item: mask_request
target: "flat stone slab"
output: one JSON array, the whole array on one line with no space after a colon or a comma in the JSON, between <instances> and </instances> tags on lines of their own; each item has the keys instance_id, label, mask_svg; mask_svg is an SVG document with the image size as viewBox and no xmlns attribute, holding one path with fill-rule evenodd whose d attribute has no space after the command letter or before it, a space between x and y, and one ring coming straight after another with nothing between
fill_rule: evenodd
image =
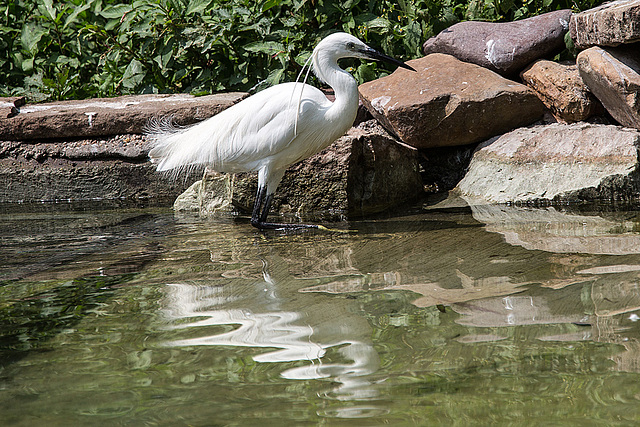
<instances>
[{"instance_id":1,"label":"flat stone slab","mask_svg":"<svg viewBox=\"0 0 640 427\"><path fill-rule=\"evenodd\" d=\"M51 158L60 158L68 160L114 160L118 159L130 161L147 161L150 145L142 135L132 134L134 135L118 135L109 138L105 137L92 139L75 139L68 141L50 141L44 140L28 141L0 141L0 158L8 157L13 158L35 159L41 161Z\"/></svg>"},{"instance_id":2,"label":"flat stone slab","mask_svg":"<svg viewBox=\"0 0 640 427\"><path fill-rule=\"evenodd\" d=\"M609 113L622 125L640 129L640 43L611 48L593 47L583 51L577 56L577 63L580 75L591 91L600 101Z\"/></svg>"},{"instance_id":3,"label":"flat stone slab","mask_svg":"<svg viewBox=\"0 0 640 427\"><path fill-rule=\"evenodd\" d=\"M389 76L363 84L359 88L362 100L373 116L404 143L422 149L426 148L465 145L479 142L521 126L529 125L543 116L544 106L533 90L521 84L507 79L483 67L461 61L450 55L432 54L425 57L407 62L418 72L399 69Z\"/></svg>"},{"instance_id":4,"label":"flat stone slab","mask_svg":"<svg viewBox=\"0 0 640 427\"><path fill-rule=\"evenodd\" d=\"M348 133L321 152L289 168L276 191L271 210L280 214L291 214L296 216L329 218L334 219L346 216L357 217L393 209L416 199L423 194L422 181L419 170L417 151L398 142L384 131L375 121L371 120L351 129ZM203 181L196 182L175 201L174 209L184 211L195 211L205 216L219 209L224 209L233 205L246 212L251 212L257 187L257 174L239 174L233 177L210 172Z\"/></svg>"},{"instance_id":5,"label":"flat stone slab","mask_svg":"<svg viewBox=\"0 0 640 427\"><path fill-rule=\"evenodd\" d=\"M594 46L615 46L640 41L640 0L620 0L602 4L601 6L576 14L571 17L569 28L575 47L579 49L584 49Z\"/></svg>"},{"instance_id":6,"label":"flat stone slab","mask_svg":"<svg viewBox=\"0 0 640 427\"><path fill-rule=\"evenodd\" d=\"M0 189L0 203L10 203L56 201L118 200L152 199L170 204L171 200L185 190L186 186L183 181L167 181L162 175L157 173L154 166L148 163L134 163L123 160L110 160L72 161L61 159L50 159L45 162L39 162L33 159L5 159L0 159L0 180L3 184Z\"/></svg>"},{"instance_id":7,"label":"flat stone slab","mask_svg":"<svg viewBox=\"0 0 640 427\"><path fill-rule=\"evenodd\" d=\"M455 24L425 42L422 49L425 54L438 53L450 54L463 61L479 65L506 76L510 76L516 74L533 61L547 56L564 48L564 35L568 28L572 11L567 9L551 12L523 20L505 23L497 23L474 21L468 21Z\"/></svg>"},{"instance_id":8,"label":"flat stone slab","mask_svg":"<svg viewBox=\"0 0 640 427\"><path fill-rule=\"evenodd\" d=\"M149 146L143 135L120 135L110 138L101 138L64 141L53 141L39 140L35 142L19 141L0 141L0 180L3 184L0 188L0 203L33 202L66 200L64 201L127 199L150 199L163 200L168 203L186 189L187 185L183 180L170 180L163 174L157 172L147 159Z\"/></svg>"},{"instance_id":9,"label":"flat stone slab","mask_svg":"<svg viewBox=\"0 0 640 427\"><path fill-rule=\"evenodd\" d=\"M640 132L632 129L608 125L597 125L584 123L568 124L555 123L550 125L519 129L481 144L474 154L467 173L455 190L466 198L492 203L555 203L560 202L606 200L632 201L640 198L640 181L638 170L638 147L640 143Z\"/></svg>"},{"instance_id":10,"label":"flat stone slab","mask_svg":"<svg viewBox=\"0 0 640 427\"><path fill-rule=\"evenodd\" d=\"M226 93L197 97L188 94L168 95L146 95L126 96L115 98L101 98L78 101L66 101L38 104L27 104L18 108L19 112L11 117L0 116L0 140L24 140L62 138L78 138L142 133L145 126L151 119L172 116L176 124L183 125L191 124L213 116L246 97L247 93Z\"/></svg>"}]
</instances>

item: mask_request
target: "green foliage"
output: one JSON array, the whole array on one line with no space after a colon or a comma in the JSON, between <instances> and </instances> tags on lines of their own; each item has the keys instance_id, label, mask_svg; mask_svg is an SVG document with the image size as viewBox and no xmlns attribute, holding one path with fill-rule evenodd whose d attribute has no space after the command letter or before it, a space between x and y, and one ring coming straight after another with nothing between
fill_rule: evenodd
<instances>
[{"instance_id":1,"label":"green foliage","mask_svg":"<svg viewBox=\"0 0 640 427\"><path fill-rule=\"evenodd\" d=\"M226 91L258 89L295 78L317 42L330 32L343 31L353 34L386 53L404 60L419 57L422 41L456 22L467 19L499 21L519 19L562 8L586 9L598 4L599 0L527 0L378 0L134 0L4 0L8 7L0 12L0 95L26 95L33 101L112 96L124 94L186 92L199 94ZM386 74L379 64L352 61L354 75L362 82Z\"/></svg>"}]
</instances>

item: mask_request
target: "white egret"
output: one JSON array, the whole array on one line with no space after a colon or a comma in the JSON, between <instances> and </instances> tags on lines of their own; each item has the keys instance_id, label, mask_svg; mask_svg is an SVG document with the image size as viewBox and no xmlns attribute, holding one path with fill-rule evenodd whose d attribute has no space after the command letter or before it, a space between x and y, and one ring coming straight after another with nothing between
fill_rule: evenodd
<instances>
[{"instance_id":1,"label":"white egret","mask_svg":"<svg viewBox=\"0 0 640 427\"><path fill-rule=\"evenodd\" d=\"M335 102L330 102L322 91L305 83L283 83L264 90L210 118L190 127L175 127L168 123L152 125L146 134L154 141L154 147L149 154L151 161L157 164L158 171L186 168L200 164L220 172L236 173L258 171L258 187L250 224L260 229L282 229L319 228L319 225L268 223L267 217L274 193L288 166L304 159L322 150L344 134L353 124L357 113L359 97L357 82L350 74L338 66L338 59L350 57L386 61L401 67L415 71L404 63L374 50L355 37L345 33L334 33L323 39L311 54L312 67L317 77L331 86L335 93Z\"/></svg>"}]
</instances>

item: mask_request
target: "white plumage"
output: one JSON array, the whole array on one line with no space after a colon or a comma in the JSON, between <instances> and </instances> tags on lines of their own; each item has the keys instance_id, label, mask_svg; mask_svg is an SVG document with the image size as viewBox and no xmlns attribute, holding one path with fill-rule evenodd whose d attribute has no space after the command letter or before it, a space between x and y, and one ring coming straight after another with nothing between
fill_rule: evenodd
<instances>
[{"instance_id":1,"label":"white plumage","mask_svg":"<svg viewBox=\"0 0 640 427\"><path fill-rule=\"evenodd\" d=\"M179 128L164 124L151 125L146 135L154 141L154 147L149 154L158 171L177 170L196 165L206 165L213 170L232 173L258 171L258 190L251 223L258 228L318 228L314 225L266 223L266 218L273 194L287 167L320 151L344 134L353 124L357 112L359 95L356 80L337 65L338 60L347 57L354 57L388 61L410 69L407 65L377 52L353 36L343 33L335 33L323 39L313 51L311 58L315 74L334 89L336 101L330 102L320 90L304 83L283 83L264 90L204 121L189 127Z\"/></svg>"}]
</instances>

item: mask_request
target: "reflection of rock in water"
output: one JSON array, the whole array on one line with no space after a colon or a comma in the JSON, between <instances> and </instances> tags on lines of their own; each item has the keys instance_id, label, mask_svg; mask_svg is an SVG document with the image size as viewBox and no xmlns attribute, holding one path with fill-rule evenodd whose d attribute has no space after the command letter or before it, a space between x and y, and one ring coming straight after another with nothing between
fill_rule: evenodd
<instances>
[{"instance_id":1,"label":"reflection of rock in water","mask_svg":"<svg viewBox=\"0 0 640 427\"><path fill-rule=\"evenodd\" d=\"M541 250L549 252L566 253L610 254L615 255L640 253L640 236L637 232L637 223L623 219L616 221L597 216L589 216L563 213L552 207L544 209L518 207L499 205L477 205L471 207L474 218L485 224L488 231L502 234L507 243L533 250Z\"/></svg>"},{"instance_id":2,"label":"reflection of rock in water","mask_svg":"<svg viewBox=\"0 0 640 427\"><path fill-rule=\"evenodd\" d=\"M526 288L519 288L529 283L515 283L508 277L491 277L479 279L475 279L465 275L456 269L456 275L460 280L462 288L450 289L443 288L436 283L417 283L418 278L412 277L404 277L398 272L374 273L364 275L343 277L338 281L334 281L327 284L314 286L300 289L300 292L346 293L370 291L399 290L405 290L413 292L422 296L411 302L418 307L428 307L440 304L446 305L481 299L501 295L508 295L524 291Z\"/></svg>"},{"instance_id":3,"label":"reflection of rock in water","mask_svg":"<svg viewBox=\"0 0 640 427\"><path fill-rule=\"evenodd\" d=\"M550 305L550 302L545 299L553 296L544 297L540 296L524 296L512 295L499 298L489 298L471 303L457 304L452 305L453 310L464 316L456 322L465 325L480 327L491 327L546 324L577 323L587 323L590 317L572 310L553 312Z\"/></svg>"},{"instance_id":4,"label":"reflection of rock in water","mask_svg":"<svg viewBox=\"0 0 640 427\"><path fill-rule=\"evenodd\" d=\"M570 342L589 341L619 345L625 350L610 357L620 371L633 372L640 372L640 335L635 324L640 318L634 312L640 310L640 288L637 277L625 282L624 274L617 276L612 280L599 277L583 284L579 290L575 286L552 290L541 288L527 292L532 295L512 295L450 305L453 310L463 316L455 322L460 324L480 328L501 328L528 325L557 325L563 332L557 334L557 328L552 331L546 328L537 330L537 339L544 341ZM506 329L500 329L489 334L478 333L460 337L457 341L466 342L493 341L503 339ZM629 272L621 268L628 277Z\"/></svg>"}]
</instances>

